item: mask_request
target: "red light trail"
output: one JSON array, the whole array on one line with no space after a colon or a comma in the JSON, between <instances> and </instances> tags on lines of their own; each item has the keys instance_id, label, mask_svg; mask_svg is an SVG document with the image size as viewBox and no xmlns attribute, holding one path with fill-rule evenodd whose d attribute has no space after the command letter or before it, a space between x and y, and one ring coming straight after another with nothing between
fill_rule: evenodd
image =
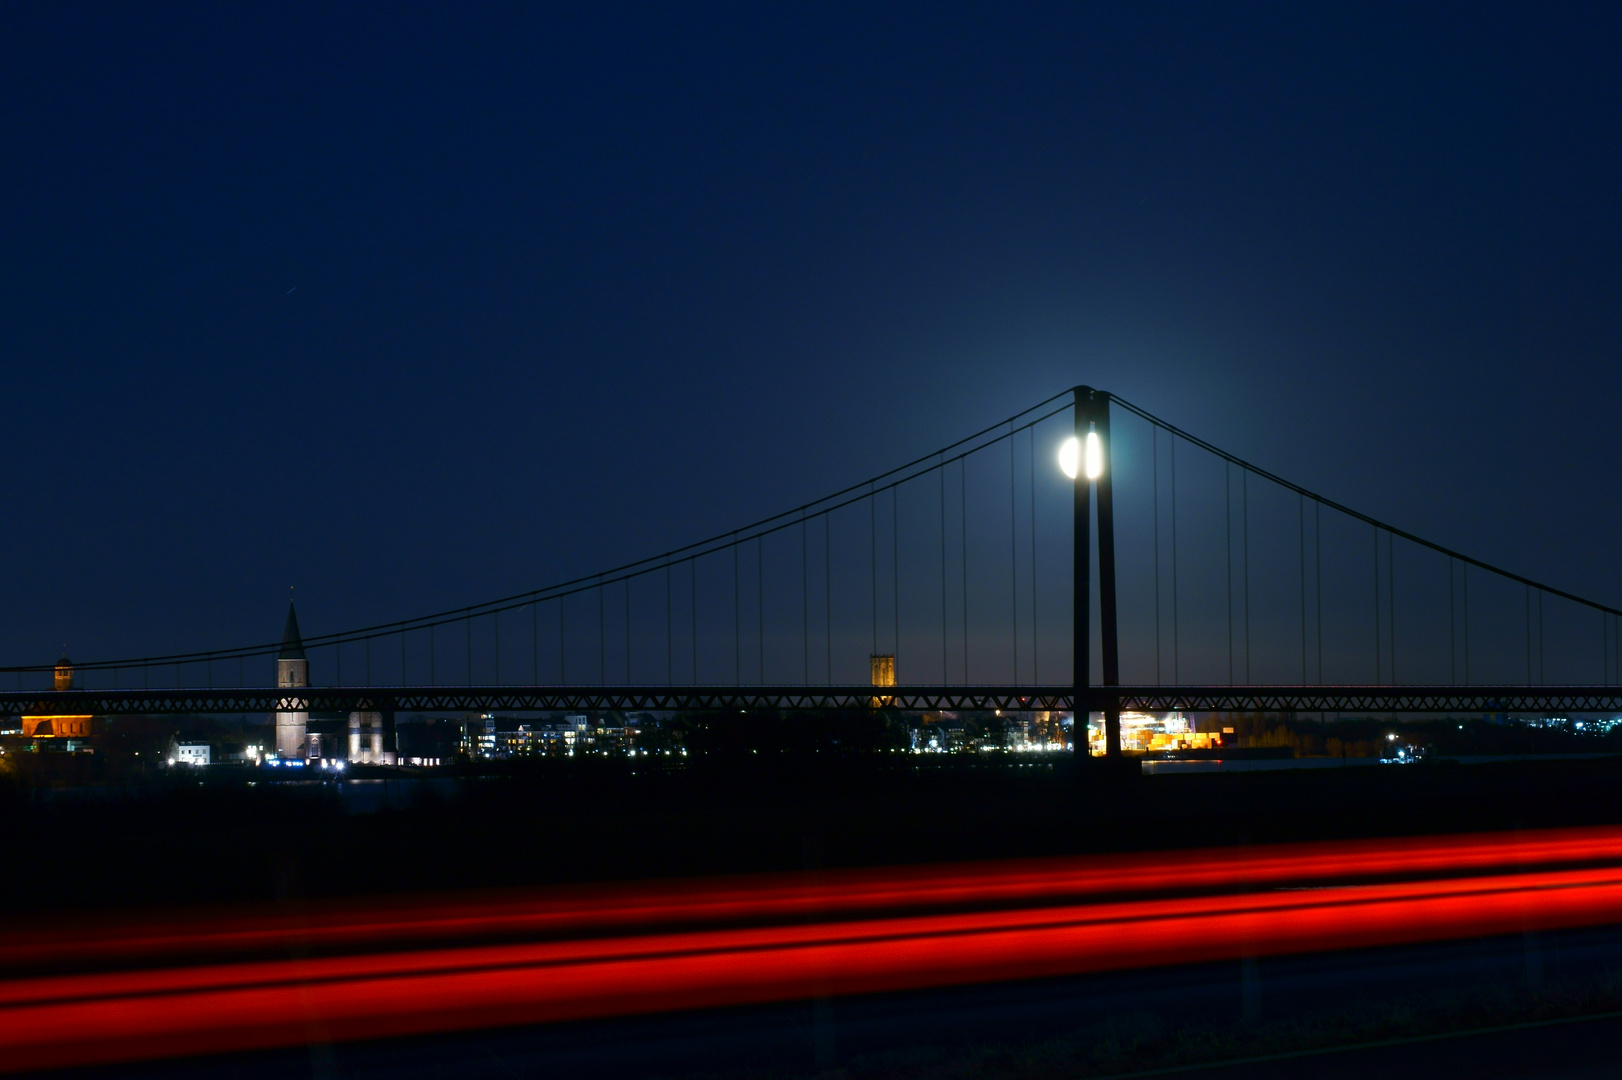
<instances>
[{"instance_id":1,"label":"red light trail","mask_svg":"<svg viewBox=\"0 0 1622 1080\"><path fill-rule=\"evenodd\" d=\"M186 940L181 919L131 923L76 942L37 936L0 941L0 961L11 970L73 969L98 959L104 970L24 976L0 983L0 1070L15 1071L350 1040L881 992L1622 923L1622 864L1622 842L1622 828L1208 851L847 872L811 886L787 876L682 884L660 883L395 903L370 923L353 903L307 915L313 924L216 914ZM308 953L347 948L347 954L285 959L292 947ZM109 971L137 961L163 965Z\"/></svg>"}]
</instances>

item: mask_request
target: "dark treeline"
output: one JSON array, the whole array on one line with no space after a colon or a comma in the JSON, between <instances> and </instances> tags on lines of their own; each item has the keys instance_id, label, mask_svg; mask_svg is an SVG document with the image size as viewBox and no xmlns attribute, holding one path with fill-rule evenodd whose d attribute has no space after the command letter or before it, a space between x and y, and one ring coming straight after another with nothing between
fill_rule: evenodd
<instances>
[{"instance_id":1,"label":"dark treeline","mask_svg":"<svg viewBox=\"0 0 1622 1080\"><path fill-rule=\"evenodd\" d=\"M753 712L728 711L678 715L671 724L681 742L692 754L727 757L746 754L819 754L855 756L909 749L909 730L897 714L884 710L840 710L821 712L784 712L770 710Z\"/></svg>"},{"instance_id":2,"label":"dark treeline","mask_svg":"<svg viewBox=\"0 0 1622 1080\"><path fill-rule=\"evenodd\" d=\"M1514 718L1460 717L1422 718L1297 716L1290 714L1248 713L1210 719L1200 727L1233 726L1240 748L1287 747L1298 757L1378 757L1382 746L1394 736L1402 742L1427 748L1436 757L1461 757L1535 754L1622 753L1622 726L1602 721L1551 721Z\"/></svg>"}]
</instances>

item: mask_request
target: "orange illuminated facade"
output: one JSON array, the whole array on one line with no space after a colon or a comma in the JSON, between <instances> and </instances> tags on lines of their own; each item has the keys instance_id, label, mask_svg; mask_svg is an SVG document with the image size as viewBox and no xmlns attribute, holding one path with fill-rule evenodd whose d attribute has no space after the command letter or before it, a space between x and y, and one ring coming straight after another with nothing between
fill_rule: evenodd
<instances>
[{"instance_id":1,"label":"orange illuminated facade","mask_svg":"<svg viewBox=\"0 0 1622 1080\"><path fill-rule=\"evenodd\" d=\"M896 683L896 657L892 654L871 654L870 659L871 685L878 687L894 687ZM871 698L871 708L890 707L894 699L888 696Z\"/></svg>"},{"instance_id":2,"label":"orange illuminated facade","mask_svg":"<svg viewBox=\"0 0 1622 1080\"><path fill-rule=\"evenodd\" d=\"M49 737L89 738L92 734L93 715L42 714L21 716L24 738Z\"/></svg>"},{"instance_id":3,"label":"orange illuminated facade","mask_svg":"<svg viewBox=\"0 0 1622 1080\"><path fill-rule=\"evenodd\" d=\"M54 738L87 739L95 734L94 716L81 714L51 713L26 714L21 717L24 738ZM59 691L73 690L74 670L71 660L65 654L56 663L54 671L54 690Z\"/></svg>"}]
</instances>

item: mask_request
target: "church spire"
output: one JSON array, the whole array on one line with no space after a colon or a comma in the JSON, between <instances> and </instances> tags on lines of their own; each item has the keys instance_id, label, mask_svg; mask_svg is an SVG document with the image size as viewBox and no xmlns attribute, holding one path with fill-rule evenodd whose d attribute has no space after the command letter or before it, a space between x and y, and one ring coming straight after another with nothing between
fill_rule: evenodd
<instances>
[{"instance_id":1,"label":"church spire","mask_svg":"<svg viewBox=\"0 0 1622 1080\"><path fill-rule=\"evenodd\" d=\"M309 686L309 666L293 602L291 597L277 664L277 686L285 694L294 694L299 689ZM282 760L304 760L309 752L308 713L306 704L302 709L299 702L288 702L283 698L274 715L277 757Z\"/></svg>"},{"instance_id":2,"label":"church spire","mask_svg":"<svg viewBox=\"0 0 1622 1080\"><path fill-rule=\"evenodd\" d=\"M293 602L290 600L287 618L285 625L281 647L278 660L304 660L306 656Z\"/></svg>"}]
</instances>

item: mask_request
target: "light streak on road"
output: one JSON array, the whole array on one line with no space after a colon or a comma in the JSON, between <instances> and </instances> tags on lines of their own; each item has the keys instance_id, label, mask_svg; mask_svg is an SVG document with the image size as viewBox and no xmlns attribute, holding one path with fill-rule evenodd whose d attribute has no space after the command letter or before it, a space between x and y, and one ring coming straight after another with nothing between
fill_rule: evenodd
<instances>
[{"instance_id":1,"label":"light streak on road","mask_svg":"<svg viewBox=\"0 0 1622 1080\"><path fill-rule=\"evenodd\" d=\"M307 923L229 912L176 920L132 921L87 939L12 936L0 943L0 962L19 976L0 983L0 1070L17 1071L374 1038L883 992L1622 923L1622 828L1206 851L847 872L811 886L788 875L392 902L380 913L352 903L306 913Z\"/></svg>"}]
</instances>

